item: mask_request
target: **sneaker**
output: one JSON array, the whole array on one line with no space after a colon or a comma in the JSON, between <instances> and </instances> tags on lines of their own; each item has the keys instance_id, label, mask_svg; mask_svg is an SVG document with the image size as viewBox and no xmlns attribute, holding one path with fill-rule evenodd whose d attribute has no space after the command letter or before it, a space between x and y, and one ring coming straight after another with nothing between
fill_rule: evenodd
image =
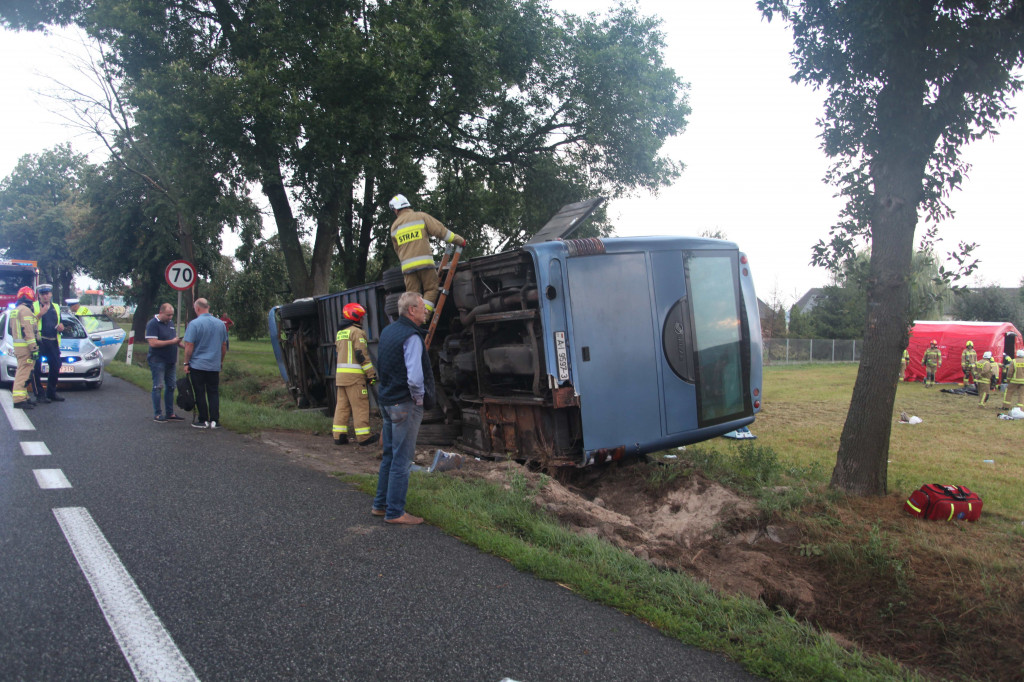
<instances>
[{"instance_id":1,"label":"sneaker","mask_svg":"<svg viewBox=\"0 0 1024 682\"><path fill-rule=\"evenodd\" d=\"M192 428L203 429L210 429L210 422L200 422L196 421L191 424Z\"/></svg>"},{"instance_id":2,"label":"sneaker","mask_svg":"<svg viewBox=\"0 0 1024 682\"><path fill-rule=\"evenodd\" d=\"M175 414L171 414L166 417L167 422L168 421L184 421L186 420L182 417Z\"/></svg>"},{"instance_id":3,"label":"sneaker","mask_svg":"<svg viewBox=\"0 0 1024 682\"><path fill-rule=\"evenodd\" d=\"M156 422L160 423L164 423L168 421L163 415L159 414L154 416L153 421Z\"/></svg>"},{"instance_id":4,"label":"sneaker","mask_svg":"<svg viewBox=\"0 0 1024 682\"><path fill-rule=\"evenodd\" d=\"M219 429L220 425L216 422L218 421L212 421L210 422L209 423L209 428L214 429Z\"/></svg>"}]
</instances>

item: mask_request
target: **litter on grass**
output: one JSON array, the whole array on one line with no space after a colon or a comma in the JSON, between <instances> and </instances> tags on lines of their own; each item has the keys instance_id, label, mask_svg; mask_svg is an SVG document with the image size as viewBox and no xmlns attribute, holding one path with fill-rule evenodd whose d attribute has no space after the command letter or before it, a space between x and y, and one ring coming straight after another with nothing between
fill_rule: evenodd
<instances>
[{"instance_id":1,"label":"litter on grass","mask_svg":"<svg viewBox=\"0 0 1024 682\"><path fill-rule=\"evenodd\" d=\"M740 439L755 439L758 437L751 433L747 427L743 427L722 435L723 438Z\"/></svg>"}]
</instances>

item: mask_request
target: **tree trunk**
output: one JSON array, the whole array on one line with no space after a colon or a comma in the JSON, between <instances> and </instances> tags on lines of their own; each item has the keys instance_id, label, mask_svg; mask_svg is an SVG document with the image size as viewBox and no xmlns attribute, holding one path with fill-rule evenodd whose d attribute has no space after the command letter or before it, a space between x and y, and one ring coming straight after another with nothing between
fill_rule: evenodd
<instances>
[{"instance_id":1,"label":"tree trunk","mask_svg":"<svg viewBox=\"0 0 1024 682\"><path fill-rule=\"evenodd\" d=\"M264 168L264 178L262 184L262 189L270 204L274 215L282 251L285 259L291 290L298 299L313 295L313 282L307 270L299 237L298 229L282 179L279 165L275 164L272 168Z\"/></svg>"},{"instance_id":2,"label":"tree trunk","mask_svg":"<svg viewBox=\"0 0 1024 682\"><path fill-rule=\"evenodd\" d=\"M136 344L145 342L145 329L148 322L156 313L157 307L155 302L157 291L156 287L147 287L138 293L139 294L136 304L136 309L133 315L132 322L132 330L135 335Z\"/></svg>"},{"instance_id":3,"label":"tree trunk","mask_svg":"<svg viewBox=\"0 0 1024 682\"><path fill-rule=\"evenodd\" d=\"M895 163L878 162L872 165L872 173L875 180L875 196L871 219L872 248L867 296L867 313L863 351L848 414L843 429L830 486L858 495L884 495L887 490L887 462L900 359L908 339L909 279L922 176L924 165L902 159Z\"/></svg>"}]
</instances>

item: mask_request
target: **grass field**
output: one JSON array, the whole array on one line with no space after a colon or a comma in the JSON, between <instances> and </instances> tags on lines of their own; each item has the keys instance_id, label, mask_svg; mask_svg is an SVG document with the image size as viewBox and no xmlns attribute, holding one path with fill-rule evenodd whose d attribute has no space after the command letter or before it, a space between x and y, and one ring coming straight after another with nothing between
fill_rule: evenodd
<instances>
[{"instance_id":1,"label":"grass field","mask_svg":"<svg viewBox=\"0 0 1024 682\"><path fill-rule=\"evenodd\" d=\"M576 536L531 504L529 485L513 472L504 486L416 475L410 490L410 509L447 532L538 575L641 618L681 641L728 654L756 674L779 680L864 679L1023 679L1024 591L1024 496L1021 492L1024 422L996 419L1002 396L993 396L987 409L977 408L977 398L947 394L915 384L899 385L894 418L902 411L924 419L920 425L893 424L887 497L850 499L827 488L857 369L853 364L766 367L763 410L753 427L755 444L718 439L688 450L690 460L675 467L695 467L759 500L763 523L788 523L800 528L802 568L829 583L819 618L808 623L748 598L718 595L685 574L661 570L596 538ZM242 433L271 428L327 433L331 421L317 412L295 410L281 382L269 342L233 342L223 375L225 425ZM978 524L919 521L902 512L902 503L913 489L932 482L966 485L982 495L985 510ZM144 345L136 348L134 368L113 362L110 371L149 389ZM651 485L667 481L678 471L652 465ZM375 484L368 477L348 479L367 490Z\"/></svg>"}]
</instances>

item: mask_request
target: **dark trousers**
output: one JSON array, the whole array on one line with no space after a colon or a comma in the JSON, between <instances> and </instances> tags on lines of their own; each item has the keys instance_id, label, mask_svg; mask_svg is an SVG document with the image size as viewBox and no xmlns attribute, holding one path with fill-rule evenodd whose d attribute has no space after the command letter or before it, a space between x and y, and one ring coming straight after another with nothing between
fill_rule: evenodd
<instances>
[{"instance_id":1,"label":"dark trousers","mask_svg":"<svg viewBox=\"0 0 1024 682\"><path fill-rule=\"evenodd\" d=\"M43 376L41 370L42 358L46 359L48 367L46 395L52 398L56 393L58 377L62 361L57 341L39 338L39 355L40 359L36 361L33 380L37 397L42 395L41 380Z\"/></svg>"},{"instance_id":2,"label":"dark trousers","mask_svg":"<svg viewBox=\"0 0 1024 682\"><path fill-rule=\"evenodd\" d=\"M214 421L220 422L219 409L219 371L207 371L190 368L190 375L192 379L192 385L195 393L197 411L199 422Z\"/></svg>"}]
</instances>

